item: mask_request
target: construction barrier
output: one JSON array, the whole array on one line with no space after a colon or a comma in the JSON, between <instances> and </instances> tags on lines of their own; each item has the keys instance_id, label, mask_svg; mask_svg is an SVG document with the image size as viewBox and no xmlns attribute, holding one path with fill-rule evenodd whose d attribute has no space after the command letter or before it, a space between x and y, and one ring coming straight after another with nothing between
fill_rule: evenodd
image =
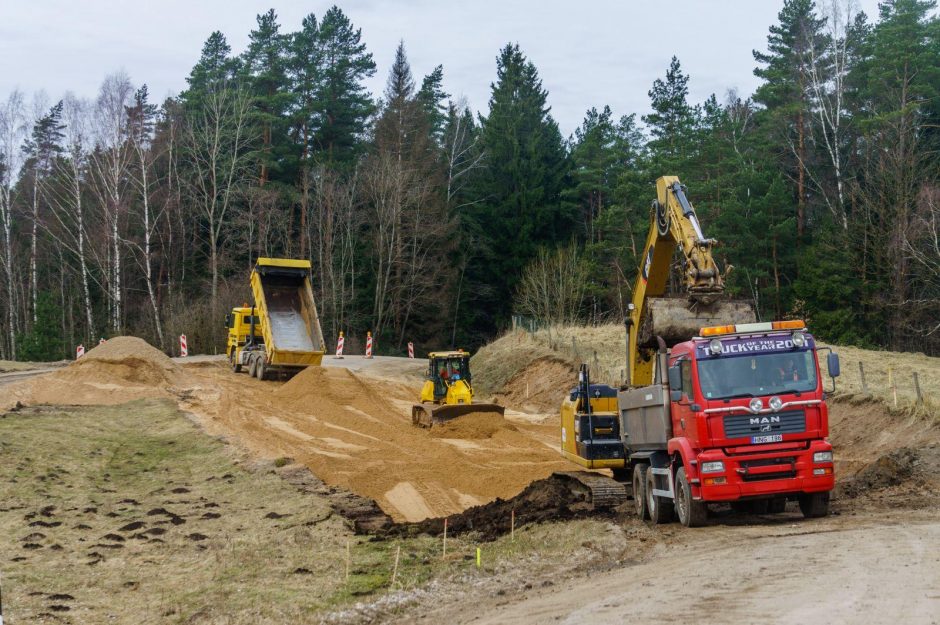
<instances>
[{"instance_id":1,"label":"construction barrier","mask_svg":"<svg viewBox=\"0 0 940 625\"><path fill-rule=\"evenodd\" d=\"M76 351L76 360L80 358L84 355L85 351L85 346L81 344L77 346Z\"/></svg>"},{"instance_id":2,"label":"construction barrier","mask_svg":"<svg viewBox=\"0 0 940 625\"><path fill-rule=\"evenodd\" d=\"M341 331L338 338L335 356L335 358L343 358L344 340L344 335L342 331Z\"/></svg>"},{"instance_id":3,"label":"construction barrier","mask_svg":"<svg viewBox=\"0 0 940 625\"><path fill-rule=\"evenodd\" d=\"M371 332L367 332L366 349L365 358L369 358L369 359L373 358L373 340Z\"/></svg>"},{"instance_id":4,"label":"construction barrier","mask_svg":"<svg viewBox=\"0 0 940 625\"><path fill-rule=\"evenodd\" d=\"M188 357L188 351L187 338L185 334L181 334L179 338L180 346L180 353L181 357Z\"/></svg>"},{"instance_id":5,"label":"construction barrier","mask_svg":"<svg viewBox=\"0 0 940 625\"><path fill-rule=\"evenodd\" d=\"M408 357L412 359L414 359L414 346L412 342L408 342Z\"/></svg>"}]
</instances>

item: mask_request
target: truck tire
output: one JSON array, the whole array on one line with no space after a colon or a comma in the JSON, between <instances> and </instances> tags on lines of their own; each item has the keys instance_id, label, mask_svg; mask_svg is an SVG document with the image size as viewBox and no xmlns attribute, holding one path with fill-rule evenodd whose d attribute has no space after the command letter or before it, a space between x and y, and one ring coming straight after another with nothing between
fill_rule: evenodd
<instances>
[{"instance_id":1,"label":"truck tire","mask_svg":"<svg viewBox=\"0 0 940 625\"><path fill-rule=\"evenodd\" d=\"M646 490L646 477L648 465L643 463L637 463L633 469L633 494L636 514L640 520L649 520L649 512L647 507Z\"/></svg>"},{"instance_id":2,"label":"truck tire","mask_svg":"<svg viewBox=\"0 0 940 625\"><path fill-rule=\"evenodd\" d=\"M237 361L237 354L233 349L230 359L231 366L234 373L240 373L242 369L241 363Z\"/></svg>"},{"instance_id":3,"label":"truck tire","mask_svg":"<svg viewBox=\"0 0 940 625\"><path fill-rule=\"evenodd\" d=\"M768 513L777 514L785 512L787 500L786 497L777 497L769 501L768 509Z\"/></svg>"},{"instance_id":4,"label":"truck tire","mask_svg":"<svg viewBox=\"0 0 940 625\"><path fill-rule=\"evenodd\" d=\"M266 380L266 368L264 360L261 356L257 360L256 369L256 373L257 379L262 380Z\"/></svg>"},{"instance_id":5,"label":"truck tire","mask_svg":"<svg viewBox=\"0 0 940 625\"><path fill-rule=\"evenodd\" d=\"M675 506L677 515L680 523L686 527L698 527L705 524L707 517L707 504L702 501L698 501L694 500L691 492L691 485L687 477L686 472L684 467L680 467L676 475L676 493Z\"/></svg>"},{"instance_id":6,"label":"truck tire","mask_svg":"<svg viewBox=\"0 0 940 625\"><path fill-rule=\"evenodd\" d=\"M805 518L816 518L828 516L830 504L830 492L823 493L801 494L798 499L800 509Z\"/></svg>"},{"instance_id":7,"label":"truck tire","mask_svg":"<svg viewBox=\"0 0 940 625\"><path fill-rule=\"evenodd\" d=\"M672 501L656 495L653 492L655 488L655 474L648 470L646 473L646 499L650 522L654 524L664 524L672 521L674 514L674 506Z\"/></svg>"},{"instance_id":8,"label":"truck tire","mask_svg":"<svg viewBox=\"0 0 940 625\"><path fill-rule=\"evenodd\" d=\"M252 355L249 357L248 372L249 377L256 377L257 363L258 358Z\"/></svg>"}]
</instances>

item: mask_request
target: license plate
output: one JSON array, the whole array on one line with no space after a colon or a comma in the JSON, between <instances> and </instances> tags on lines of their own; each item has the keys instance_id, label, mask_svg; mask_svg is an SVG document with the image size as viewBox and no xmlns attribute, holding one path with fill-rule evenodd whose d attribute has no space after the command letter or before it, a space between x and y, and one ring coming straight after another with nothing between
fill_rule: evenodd
<instances>
[{"instance_id":1,"label":"license plate","mask_svg":"<svg viewBox=\"0 0 940 625\"><path fill-rule=\"evenodd\" d=\"M773 435L755 436L751 437L751 444L757 444L782 442L783 438L781 434Z\"/></svg>"}]
</instances>

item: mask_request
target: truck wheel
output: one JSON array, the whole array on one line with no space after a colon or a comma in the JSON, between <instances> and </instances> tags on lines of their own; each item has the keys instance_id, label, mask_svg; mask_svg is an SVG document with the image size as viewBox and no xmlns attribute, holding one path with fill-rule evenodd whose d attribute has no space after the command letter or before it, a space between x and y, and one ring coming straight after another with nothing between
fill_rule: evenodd
<instances>
[{"instance_id":1,"label":"truck wheel","mask_svg":"<svg viewBox=\"0 0 940 625\"><path fill-rule=\"evenodd\" d=\"M240 373L242 369L242 364L236 359L238 358L237 354L233 349L230 359L231 366L234 373Z\"/></svg>"},{"instance_id":2,"label":"truck wheel","mask_svg":"<svg viewBox=\"0 0 940 625\"><path fill-rule=\"evenodd\" d=\"M259 357L257 360L256 371L256 375L259 380L266 380L266 368L265 363L263 358Z\"/></svg>"},{"instance_id":3,"label":"truck wheel","mask_svg":"<svg viewBox=\"0 0 940 625\"><path fill-rule=\"evenodd\" d=\"M768 509L768 513L777 514L785 512L787 500L786 497L777 497L769 501Z\"/></svg>"},{"instance_id":4,"label":"truck wheel","mask_svg":"<svg viewBox=\"0 0 940 625\"><path fill-rule=\"evenodd\" d=\"M646 492L646 477L648 465L643 463L639 463L634 466L633 473L633 494L635 505L636 514L640 520L649 520L649 512L647 507Z\"/></svg>"},{"instance_id":5,"label":"truck wheel","mask_svg":"<svg viewBox=\"0 0 940 625\"><path fill-rule=\"evenodd\" d=\"M826 492L824 493L803 494L798 497L800 510L806 518L816 518L828 516L830 504L830 493Z\"/></svg>"},{"instance_id":6,"label":"truck wheel","mask_svg":"<svg viewBox=\"0 0 940 625\"><path fill-rule=\"evenodd\" d=\"M687 477L685 467L681 467L678 471L676 477L676 493L675 506L679 522L686 527L697 527L705 524L707 517L707 505L702 501L697 501L693 499L691 491L691 486Z\"/></svg>"},{"instance_id":7,"label":"truck wheel","mask_svg":"<svg viewBox=\"0 0 940 625\"><path fill-rule=\"evenodd\" d=\"M674 513L674 506L672 501L656 495L653 492L656 487L654 473L648 470L646 473L646 498L650 521L654 524L664 524L672 521Z\"/></svg>"},{"instance_id":8,"label":"truck wheel","mask_svg":"<svg viewBox=\"0 0 940 625\"><path fill-rule=\"evenodd\" d=\"M257 361L258 359L254 356L250 356L249 360L248 371L248 375L251 377L256 377L257 365Z\"/></svg>"}]
</instances>

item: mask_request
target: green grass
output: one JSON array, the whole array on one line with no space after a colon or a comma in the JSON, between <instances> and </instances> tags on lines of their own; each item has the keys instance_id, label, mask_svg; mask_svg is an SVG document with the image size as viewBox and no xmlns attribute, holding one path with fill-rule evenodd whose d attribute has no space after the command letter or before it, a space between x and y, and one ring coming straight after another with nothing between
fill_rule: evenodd
<instances>
[{"instance_id":1,"label":"green grass","mask_svg":"<svg viewBox=\"0 0 940 625\"><path fill-rule=\"evenodd\" d=\"M448 539L448 556L442 559L440 538L427 536L381 539L354 535L345 520L334 514L326 498L301 492L279 476L275 463L253 464L223 442L205 435L168 401L146 400L110 407L34 407L0 416L0 572L3 576L5 621L15 624L63 618L72 622L167 623L316 623L325 612L337 612L357 601L373 602L391 590L411 590L433 580L448 580L532 567L533 558L547 566L567 566L583 535L605 534L611 526L603 520L529 527L484 546L484 568L477 570L472 556L478 542L471 536ZM397 548L401 551L394 589L391 583ZM350 578L346 580L347 542L350 555Z\"/></svg>"}]
</instances>

